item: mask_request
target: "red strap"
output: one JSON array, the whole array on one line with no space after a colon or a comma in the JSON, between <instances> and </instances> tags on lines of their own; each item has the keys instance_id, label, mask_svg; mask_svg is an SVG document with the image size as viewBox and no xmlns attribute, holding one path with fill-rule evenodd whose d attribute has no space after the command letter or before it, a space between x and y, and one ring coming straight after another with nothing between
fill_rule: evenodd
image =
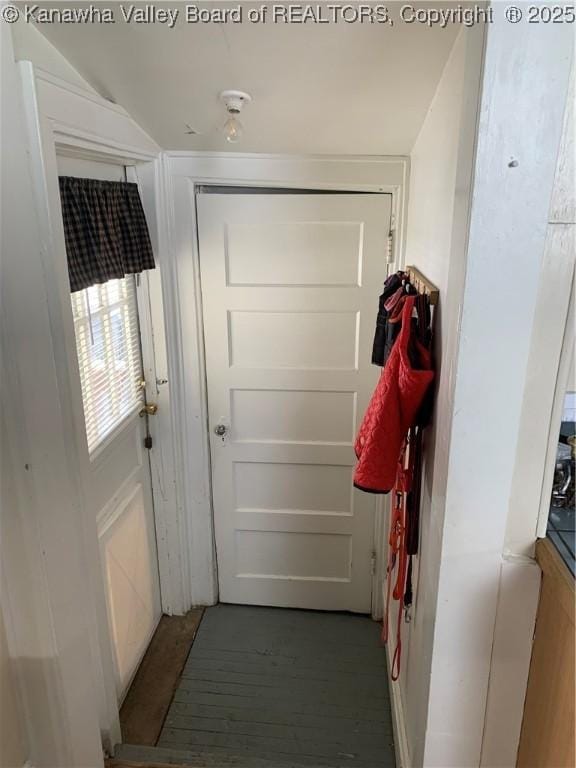
<instances>
[{"instance_id":1,"label":"red strap","mask_svg":"<svg viewBox=\"0 0 576 768\"><path fill-rule=\"evenodd\" d=\"M402 526L402 517L403 517L402 504L403 494L395 492L396 503L392 514L392 518L390 522L389 543L387 573L387 593L385 613L383 624L382 641L387 644L388 639L389 617L390 599L392 591L392 587L393 573L402 548L403 535Z\"/></svg>"},{"instance_id":2,"label":"red strap","mask_svg":"<svg viewBox=\"0 0 576 768\"><path fill-rule=\"evenodd\" d=\"M390 523L388 564L387 569L387 591L385 612L382 633L382 641L387 644L389 637L389 625L390 603L391 598L398 601L398 611L396 633L396 644L392 660L391 671L392 680L397 680L400 674L402 646L401 628L402 624L403 600L406 582L408 559L406 544L406 495L411 487L413 475L413 456L409 454L408 463L406 467L406 454L407 444L405 443L401 452L394 491L395 501ZM396 575L394 587L392 590L393 574L396 568Z\"/></svg>"},{"instance_id":3,"label":"red strap","mask_svg":"<svg viewBox=\"0 0 576 768\"><path fill-rule=\"evenodd\" d=\"M389 611L391 590L392 572L394 568L394 556L391 549L389 547L389 556L387 570L387 593L385 611L381 638L383 643L387 644L388 640L389 626Z\"/></svg>"},{"instance_id":4,"label":"red strap","mask_svg":"<svg viewBox=\"0 0 576 768\"><path fill-rule=\"evenodd\" d=\"M401 599L398 604L397 628L396 637L396 645L392 661L391 670L391 679L394 681L399 680L401 663L402 643L401 629L402 623L402 615L403 605Z\"/></svg>"},{"instance_id":5,"label":"red strap","mask_svg":"<svg viewBox=\"0 0 576 768\"><path fill-rule=\"evenodd\" d=\"M398 494L399 500L397 511L396 526L398 539L397 548L397 560L398 564L395 583L392 595L394 600L398 600L402 599L404 592L404 586L406 577L407 561L405 541L406 526L405 511L405 496L403 492Z\"/></svg>"}]
</instances>

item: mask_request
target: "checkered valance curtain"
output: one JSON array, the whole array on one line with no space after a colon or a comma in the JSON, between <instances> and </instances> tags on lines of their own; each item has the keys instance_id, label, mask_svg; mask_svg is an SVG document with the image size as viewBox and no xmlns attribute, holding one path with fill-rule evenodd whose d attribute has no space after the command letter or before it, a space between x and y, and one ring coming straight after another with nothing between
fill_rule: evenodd
<instances>
[{"instance_id":1,"label":"checkered valance curtain","mask_svg":"<svg viewBox=\"0 0 576 768\"><path fill-rule=\"evenodd\" d=\"M137 184L70 177L59 177L71 293L96 284L123 277L130 273L137 273L155 266L149 234L138 190Z\"/></svg>"}]
</instances>

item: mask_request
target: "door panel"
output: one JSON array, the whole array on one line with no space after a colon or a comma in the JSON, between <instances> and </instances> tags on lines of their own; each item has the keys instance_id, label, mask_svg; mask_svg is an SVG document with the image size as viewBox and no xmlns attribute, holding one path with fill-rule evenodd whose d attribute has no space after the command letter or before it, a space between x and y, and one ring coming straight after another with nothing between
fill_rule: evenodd
<instances>
[{"instance_id":1,"label":"door panel","mask_svg":"<svg viewBox=\"0 0 576 768\"><path fill-rule=\"evenodd\" d=\"M160 591L149 456L143 445L146 429L146 419L139 416L140 405L121 420L87 458L88 502L96 518L108 612L110 634L115 662L117 698L121 701L144 654L161 615ZM58 157L58 170L60 175L115 181L125 181L125 170L122 166L65 157ZM85 432L83 411L77 408L78 429ZM139 311L147 311L148 302L141 301Z\"/></svg>"},{"instance_id":2,"label":"door panel","mask_svg":"<svg viewBox=\"0 0 576 768\"><path fill-rule=\"evenodd\" d=\"M111 635L116 664L118 701L122 700L140 663L161 616L160 592L149 460L148 453L143 446L145 434L145 420L134 413L123 425L119 433L110 440L92 463L93 499L97 513L98 532L106 590Z\"/></svg>"},{"instance_id":3,"label":"door panel","mask_svg":"<svg viewBox=\"0 0 576 768\"><path fill-rule=\"evenodd\" d=\"M258 441L292 443L314 443L321 441L334 443L349 444L353 436L354 424L354 408L355 392L326 392L299 390L248 390L230 389L232 428L232 437L239 442Z\"/></svg>"},{"instance_id":4,"label":"door panel","mask_svg":"<svg viewBox=\"0 0 576 768\"><path fill-rule=\"evenodd\" d=\"M141 661L161 615L158 567L148 451L143 447L145 431L144 419L134 413L91 462L92 496L94 507L97 511L97 525L108 608L110 630L116 666L116 686L118 701L122 700Z\"/></svg>"},{"instance_id":5,"label":"door panel","mask_svg":"<svg viewBox=\"0 0 576 768\"><path fill-rule=\"evenodd\" d=\"M209 194L197 198L213 482L213 498L221 601L369 613L371 593L371 558L376 497L353 490L354 436L378 377L379 369L369 364L379 292L386 274L387 237L390 225L390 197L386 195L258 194ZM219 423L227 428L224 435L214 434Z\"/></svg>"},{"instance_id":6,"label":"door panel","mask_svg":"<svg viewBox=\"0 0 576 768\"><path fill-rule=\"evenodd\" d=\"M109 519L100 536L100 540L108 599L112 639L115 650L117 669L117 696L120 701L129 686L135 670L146 650L149 640L157 625L158 617L156 609L157 594L155 552L148 537L149 493L142 484L131 482L120 496L120 502L113 505L113 518Z\"/></svg>"},{"instance_id":7,"label":"door panel","mask_svg":"<svg viewBox=\"0 0 576 768\"><path fill-rule=\"evenodd\" d=\"M314 369L345 369L352 370L356 367L357 349L356 345L358 313L351 311L332 312L327 310L311 312L288 309L282 312L266 311L228 311L229 339L229 364L236 367L273 369L277 368Z\"/></svg>"},{"instance_id":8,"label":"door panel","mask_svg":"<svg viewBox=\"0 0 576 768\"><path fill-rule=\"evenodd\" d=\"M317 222L290 222L239 224L228 226L227 285L296 285L358 285L362 248L362 226L360 222ZM263 264L257 255L263 252L268 254L268 260Z\"/></svg>"}]
</instances>

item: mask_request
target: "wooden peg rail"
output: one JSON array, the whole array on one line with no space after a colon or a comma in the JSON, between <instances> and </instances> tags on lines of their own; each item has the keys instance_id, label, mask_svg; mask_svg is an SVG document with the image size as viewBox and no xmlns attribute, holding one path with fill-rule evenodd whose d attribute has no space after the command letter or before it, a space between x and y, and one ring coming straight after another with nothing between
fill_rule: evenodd
<instances>
[{"instance_id":1,"label":"wooden peg rail","mask_svg":"<svg viewBox=\"0 0 576 768\"><path fill-rule=\"evenodd\" d=\"M408 266L404 270L413 286L416 288L419 293L425 293L429 298L430 305L433 306L438 303L439 295L439 289L424 276L416 267Z\"/></svg>"}]
</instances>

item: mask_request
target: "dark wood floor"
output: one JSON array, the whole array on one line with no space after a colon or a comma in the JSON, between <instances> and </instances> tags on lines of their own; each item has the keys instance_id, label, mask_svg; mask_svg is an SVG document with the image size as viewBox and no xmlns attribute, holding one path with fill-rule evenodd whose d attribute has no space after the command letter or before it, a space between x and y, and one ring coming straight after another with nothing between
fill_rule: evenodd
<instances>
[{"instance_id":1,"label":"dark wood floor","mask_svg":"<svg viewBox=\"0 0 576 768\"><path fill-rule=\"evenodd\" d=\"M234 764L238 755L250 756L253 765L277 765L382 768L395 765L384 651L379 642L379 625L367 618L351 615L254 607L219 605L205 612L158 741L164 755L170 750L211 755L211 766L220 755L222 764Z\"/></svg>"},{"instance_id":2,"label":"dark wood floor","mask_svg":"<svg viewBox=\"0 0 576 768\"><path fill-rule=\"evenodd\" d=\"M129 744L155 746L157 742L194 639L203 614L203 608L192 609L186 616L163 616L127 694L120 711L120 719L123 741Z\"/></svg>"}]
</instances>

